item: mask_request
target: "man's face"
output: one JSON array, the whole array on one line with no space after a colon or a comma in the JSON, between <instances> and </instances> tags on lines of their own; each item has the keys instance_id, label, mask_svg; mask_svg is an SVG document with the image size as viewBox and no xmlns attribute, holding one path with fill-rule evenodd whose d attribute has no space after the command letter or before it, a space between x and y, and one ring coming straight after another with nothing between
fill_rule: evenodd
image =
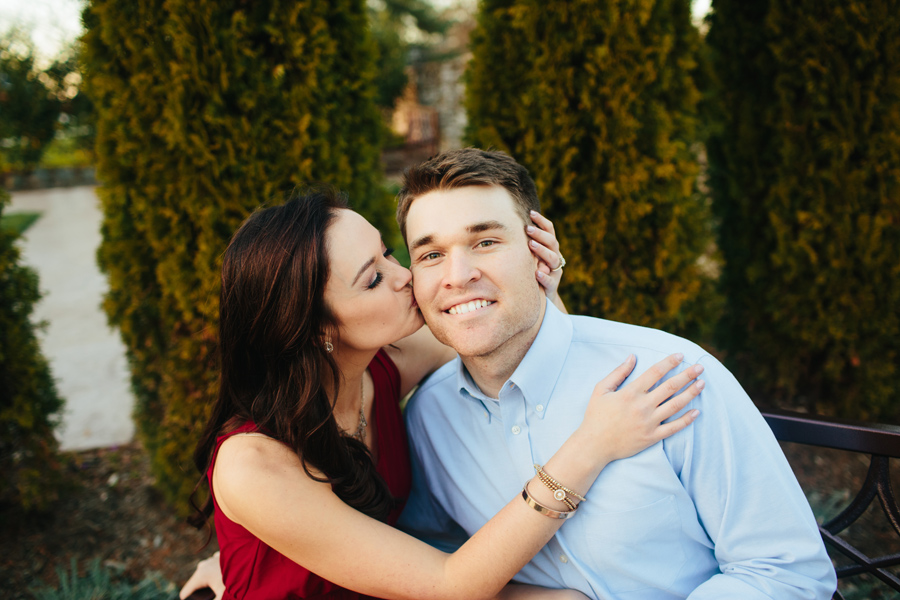
<instances>
[{"instance_id":1,"label":"man's face","mask_svg":"<svg viewBox=\"0 0 900 600\"><path fill-rule=\"evenodd\" d=\"M486 357L511 340L520 339L529 344L539 328L545 300L536 279L537 260L529 249L523 221L515 209L514 201L504 188L497 186L470 186L446 191L434 191L415 199L408 212L407 227L415 296L423 315L436 338L455 349L462 357Z\"/></svg>"}]
</instances>

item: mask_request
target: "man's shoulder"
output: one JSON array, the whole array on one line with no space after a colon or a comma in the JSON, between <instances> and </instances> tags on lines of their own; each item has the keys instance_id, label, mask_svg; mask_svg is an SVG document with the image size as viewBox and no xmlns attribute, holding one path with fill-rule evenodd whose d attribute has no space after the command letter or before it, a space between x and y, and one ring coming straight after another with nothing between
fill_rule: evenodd
<instances>
[{"instance_id":1,"label":"man's shoulder","mask_svg":"<svg viewBox=\"0 0 900 600\"><path fill-rule=\"evenodd\" d=\"M687 362L695 362L709 353L692 341L658 329L587 316L576 315L571 317L573 324L572 346L582 349L616 346L627 352L638 354L649 351L663 356L678 352L684 354Z\"/></svg>"}]
</instances>

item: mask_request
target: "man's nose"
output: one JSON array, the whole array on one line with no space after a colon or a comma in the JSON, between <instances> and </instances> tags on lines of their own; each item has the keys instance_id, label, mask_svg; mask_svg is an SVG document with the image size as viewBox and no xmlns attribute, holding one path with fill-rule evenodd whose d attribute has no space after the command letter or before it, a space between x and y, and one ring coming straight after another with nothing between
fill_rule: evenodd
<instances>
[{"instance_id":1,"label":"man's nose","mask_svg":"<svg viewBox=\"0 0 900 600\"><path fill-rule=\"evenodd\" d=\"M474 259L469 253L461 249L449 251L444 262L445 269L444 286L448 288L457 287L463 287L471 282L480 278L480 272Z\"/></svg>"}]
</instances>

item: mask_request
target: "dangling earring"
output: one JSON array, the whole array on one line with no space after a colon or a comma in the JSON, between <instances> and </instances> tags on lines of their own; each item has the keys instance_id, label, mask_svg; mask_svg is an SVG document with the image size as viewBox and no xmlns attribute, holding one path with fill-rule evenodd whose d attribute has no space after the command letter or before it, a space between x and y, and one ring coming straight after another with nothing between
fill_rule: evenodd
<instances>
[{"instance_id":1,"label":"dangling earring","mask_svg":"<svg viewBox=\"0 0 900 600\"><path fill-rule=\"evenodd\" d=\"M326 341L324 345L325 350L329 353L333 352L334 346L333 348L333 344L329 341Z\"/></svg>"}]
</instances>

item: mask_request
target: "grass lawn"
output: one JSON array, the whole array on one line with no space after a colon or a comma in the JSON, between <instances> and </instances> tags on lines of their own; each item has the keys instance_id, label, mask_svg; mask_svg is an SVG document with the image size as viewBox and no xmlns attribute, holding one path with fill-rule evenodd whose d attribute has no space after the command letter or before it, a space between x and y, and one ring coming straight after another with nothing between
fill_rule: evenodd
<instances>
[{"instance_id":1,"label":"grass lawn","mask_svg":"<svg viewBox=\"0 0 900 600\"><path fill-rule=\"evenodd\" d=\"M5 214L0 217L0 227L5 231L9 231L19 235L23 233L35 222L40 218L41 212L21 212L19 213Z\"/></svg>"}]
</instances>

